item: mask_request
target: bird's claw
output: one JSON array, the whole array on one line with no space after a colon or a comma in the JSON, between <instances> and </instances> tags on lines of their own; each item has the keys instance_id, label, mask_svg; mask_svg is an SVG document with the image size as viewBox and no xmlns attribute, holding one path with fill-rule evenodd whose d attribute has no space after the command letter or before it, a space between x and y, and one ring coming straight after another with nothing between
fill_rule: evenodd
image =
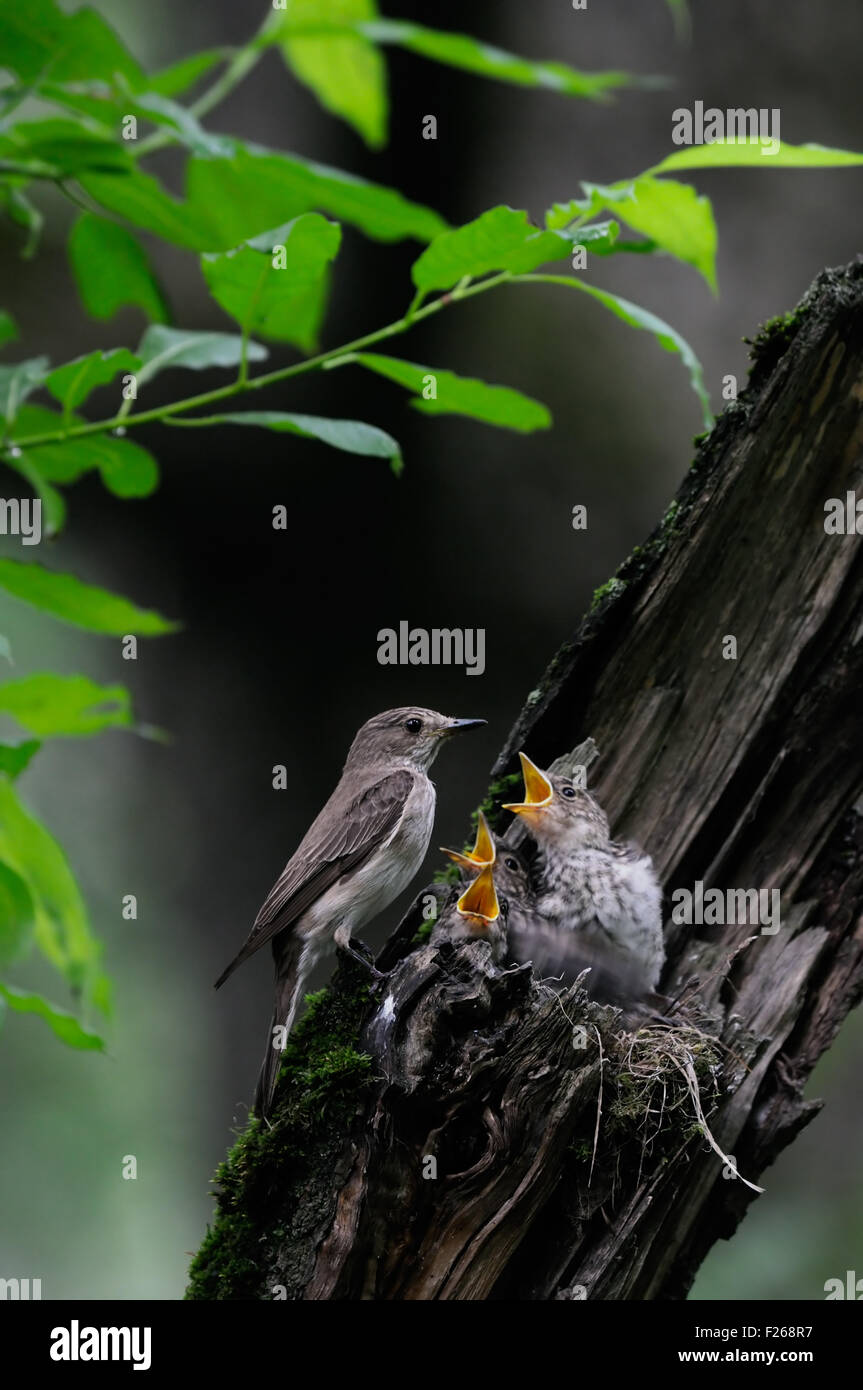
<instances>
[{"instance_id":1,"label":"bird's claw","mask_svg":"<svg viewBox=\"0 0 863 1390\"><path fill-rule=\"evenodd\" d=\"M337 949L352 959L366 971L376 982L387 978L386 974L378 970L374 963L373 955L364 944L353 937L348 942L339 944Z\"/></svg>"}]
</instances>

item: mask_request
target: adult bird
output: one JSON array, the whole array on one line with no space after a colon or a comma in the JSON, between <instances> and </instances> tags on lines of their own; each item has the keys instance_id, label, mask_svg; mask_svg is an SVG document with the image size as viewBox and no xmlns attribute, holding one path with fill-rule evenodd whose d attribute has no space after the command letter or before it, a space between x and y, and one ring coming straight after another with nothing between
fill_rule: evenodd
<instances>
[{"instance_id":1,"label":"adult bird","mask_svg":"<svg viewBox=\"0 0 863 1390\"><path fill-rule=\"evenodd\" d=\"M270 1112L285 1043L294 1023L308 977L321 956L338 946L368 964L352 944L352 935L387 907L409 883L424 860L432 831L436 796L428 771L444 742L455 733L485 724L485 720L453 718L415 706L381 712L366 722L354 737L339 783L270 891L242 948L216 981L218 989L239 966L267 942L272 942L276 976L275 1005L268 1043L253 1106L264 1119Z\"/></svg>"}]
</instances>

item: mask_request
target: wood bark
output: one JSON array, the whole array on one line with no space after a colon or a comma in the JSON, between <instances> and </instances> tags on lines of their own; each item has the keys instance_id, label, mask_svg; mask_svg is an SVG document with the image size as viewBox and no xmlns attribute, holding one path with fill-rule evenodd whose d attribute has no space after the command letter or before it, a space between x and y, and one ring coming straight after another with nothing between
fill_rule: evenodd
<instances>
[{"instance_id":1,"label":"wood bark","mask_svg":"<svg viewBox=\"0 0 863 1390\"><path fill-rule=\"evenodd\" d=\"M662 1299L684 1297L710 1245L733 1234L768 1166L819 1109L801 1096L805 1081L863 990L863 744L860 715L863 668L863 539L825 531L825 502L863 491L863 268L857 263L820 276L794 315L756 340L749 385L706 436L663 524L627 561L528 699L492 772L497 780L515 770L520 747L543 767L591 736L600 754L589 781L619 838L632 838L650 851L668 896L679 887L779 889L782 925L772 935L751 924L668 926L664 994L684 1001L665 1023L634 1024L617 1011L591 1003L579 986L561 995L521 968L495 966L484 942L411 945L422 919L418 900L378 961L390 971L362 1017L359 1047L372 1057L371 1072L340 1139L322 1146L313 1224L296 1227L309 1186L287 1173L277 1208L293 1213L295 1235L280 1247L268 1240L266 1202L255 1207L256 1234L266 1255L258 1288L221 1279L217 1297L276 1296L313 1299ZM345 991L357 967L344 965L334 988ZM211 1273L222 1257L216 1239L207 1256ZM736 640L736 660L723 655L724 638Z\"/></svg>"}]
</instances>

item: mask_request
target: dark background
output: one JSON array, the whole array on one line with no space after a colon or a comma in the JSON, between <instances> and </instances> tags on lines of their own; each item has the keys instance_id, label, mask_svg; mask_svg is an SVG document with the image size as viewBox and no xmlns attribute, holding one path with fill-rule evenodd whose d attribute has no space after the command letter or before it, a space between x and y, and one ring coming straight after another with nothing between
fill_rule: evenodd
<instances>
[{"instance_id":1,"label":"dark background","mask_svg":"<svg viewBox=\"0 0 863 1390\"><path fill-rule=\"evenodd\" d=\"M661 517L688 464L701 413L680 362L585 298L548 287L511 287L453 308L382 350L520 388L550 405L554 429L528 437L453 418L429 419L410 409L401 390L351 367L273 389L254 406L354 417L379 424L400 439L408 467L397 481L382 462L352 458L279 434L144 428L133 435L161 460L163 485L151 500L121 503L87 480L71 491L68 531L34 557L183 621L182 635L140 643L137 665L120 661L120 645L42 620L10 603L1 616L21 674L47 667L130 683L140 719L171 731L168 746L118 733L48 746L21 784L23 795L69 850L117 984L109 1058L67 1053L37 1020L8 1018L4 1032L1 1275L43 1278L43 1296L177 1298L209 1213L208 1179L246 1112L269 1020L270 960L264 951L216 996L211 982L240 945L268 888L335 781L355 727L378 709L413 702L490 720L488 730L447 750L435 769L440 795L434 844L459 843L501 741L531 686L601 584ZM692 45L678 43L663 0L606 0L576 14L567 1L391 4L387 13L473 34L527 56L670 77L670 89L626 92L604 106L479 80L391 50L392 141L376 155L292 80L275 51L207 124L359 173L436 207L455 225L502 201L540 216L549 203L578 195L580 179L607 183L639 172L671 151L671 110L682 105L780 107L782 138L863 150L858 0L835 0L828 12L803 0L695 4ZM593 279L659 313L687 337L703 361L715 410L726 372L745 379L746 345L762 320L792 307L821 267L847 262L858 250L863 188L860 171L779 172L765 169L691 176L713 200L720 233L718 300L692 269L662 258L620 257L591 264ZM849 1025L809 1092L831 1097L827 1112L766 1177L767 1191L734 1243L711 1255L695 1289L701 1297L823 1297L823 1280L861 1266L859 1019ZM98 346L135 345L144 324L131 309L106 326L86 320L69 277L64 241L75 210L46 195L47 237L35 262L19 260L20 233L4 224L0 233L1 302L22 324L21 356L47 352L58 363ZM346 227L322 344L330 348L402 314L417 245L379 246ZM242 41L258 22L258 6L99 3L136 55L155 68L199 48ZM378 666L376 632L404 618L415 625L487 628L486 673ZM193 256L152 246L178 326L232 329L208 296ZM147 393L147 406L224 383L226 374L166 373ZM59 982L27 966L20 979L62 1002ZM152 166L179 192L182 161L170 151ZM122 921L120 899L138 894L139 921ZM573 504L588 505L588 532L571 530ZM272 506L288 506L289 532L271 530ZM423 115L438 116L438 142L421 140ZM138 1181L121 1180L125 1154L138 1156ZM287 766L289 790L272 790L273 765ZM270 367L294 360L290 350L272 348ZM380 941L397 908L368 935ZM110 389L94 405L112 409Z\"/></svg>"}]
</instances>

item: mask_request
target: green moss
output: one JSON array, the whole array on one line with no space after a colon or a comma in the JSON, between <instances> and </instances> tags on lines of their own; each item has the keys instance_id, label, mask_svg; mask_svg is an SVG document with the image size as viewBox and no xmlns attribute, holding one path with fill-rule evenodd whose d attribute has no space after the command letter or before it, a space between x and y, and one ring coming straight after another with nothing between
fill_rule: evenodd
<instances>
[{"instance_id":1,"label":"green moss","mask_svg":"<svg viewBox=\"0 0 863 1390\"><path fill-rule=\"evenodd\" d=\"M415 947L423 945L430 937L435 924L434 921L425 921L420 926L411 941L411 945Z\"/></svg>"},{"instance_id":2,"label":"green moss","mask_svg":"<svg viewBox=\"0 0 863 1390\"><path fill-rule=\"evenodd\" d=\"M594 592L589 612L594 614L605 601L617 598L624 592L627 586L626 581L621 579L617 576L613 576Z\"/></svg>"},{"instance_id":3,"label":"green moss","mask_svg":"<svg viewBox=\"0 0 863 1390\"><path fill-rule=\"evenodd\" d=\"M475 824L480 810L484 813L492 829L496 829L502 815L502 803L511 798L513 791L520 792L523 786L521 772L504 775L489 786L485 799L477 810L472 815L472 819Z\"/></svg>"},{"instance_id":4,"label":"green moss","mask_svg":"<svg viewBox=\"0 0 863 1390\"><path fill-rule=\"evenodd\" d=\"M433 883L448 887L455 886L459 883L460 879L458 866L454 861L450 861L447 865L441 866L433 875Z\"/></svg>"},{"instance_id":5,"label":"green moss","mask_svg":"<svg viewBox=\"0 0 863 1390\"><path fill-rule=\"evenodd\" d=\"M276 1092L271 1128L253 1116L217 1172L217 1216L192 1264L186 1299L200 1300L269 1298L274 1283L286 1284L289 1298L302 1284L309 1256L308 1241L317 1223L326 1220L331 1199L332 1173L344 1156L346 1143L361 1097L372 1080L371 1059L357 1048L359 1033L368 1002L368 976L353 962L342 963L332 986L308 997L308 1011L288 1039Z\"/></svg>"},{"instance_id":6,"label":"green moss","mask_svg":"<svg viewBox=\"0 0 863 1390\"><path fill-rule=\"evenodd\" d=\"M794 310L775 316L763 324L754 339L743 338L750 348L749 358L754 362L759 362L768 354L773 362L783 354L795 336L805 315L799 304Z\"/></svg>"},{"instance_id":7,"label":"green moss","mask_svg":"<svg viewBox=\"0 0 863 1390\"><path fill-rule=\"evenodd\" d=\"M573 1140L568 1147L569 1152L578 1163L586 1163L590 1161L593 1155L593 1141L586 1139Z\"/></svg>"},{"instance_id":8,"label":"green moss","mask_svg":"<svg viewBox=\"0 0 863 1390\"><path fill-rule=\"evenodd\" d=\"M661 524L661 529L668 535L673 534L679 523L680 517L680 504L677 499L673 499L669 505L663 518Z\"/></svg>"}]
</instances>

